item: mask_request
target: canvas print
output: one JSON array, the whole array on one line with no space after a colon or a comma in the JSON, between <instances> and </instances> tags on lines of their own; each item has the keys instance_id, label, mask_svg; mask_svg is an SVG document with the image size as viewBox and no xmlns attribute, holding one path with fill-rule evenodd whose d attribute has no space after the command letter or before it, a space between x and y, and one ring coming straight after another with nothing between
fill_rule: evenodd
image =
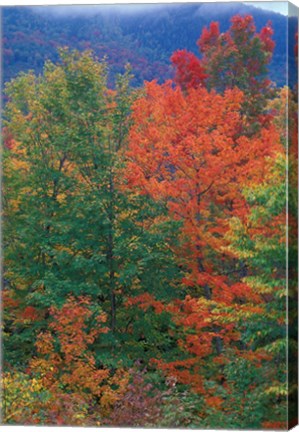
<instances>
[{"instance_id":1,"label":"canvas print","mask_svg":"<svg viewBox=\"0 0 299 432\"><path fill-rule=\"evenodd\" d=\"M289 2L267 2L225 3L200 3L78 6L2 7L2 136L3 140L2 219L3 280L2 285L2 362L1 401L2 425L94 426L209 429L264 429L286 430L297 424L297 260L298 20L297 9Z\"/></svg>"}]
</instances>

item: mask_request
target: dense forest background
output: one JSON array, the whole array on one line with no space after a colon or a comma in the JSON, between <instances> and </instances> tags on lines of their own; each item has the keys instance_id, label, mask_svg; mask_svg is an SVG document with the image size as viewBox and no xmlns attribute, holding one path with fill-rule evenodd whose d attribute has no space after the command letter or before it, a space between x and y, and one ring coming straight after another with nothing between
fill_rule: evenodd
<instances>
[{"instance_id":1,"label":"dense forest background","mask_svg":"<svg viewBox=\"0 0 299 432\"><path fill-rule=\"evenodd\" d=\"M298 88L297 82L298 34L295 19L238 4L169 6L131 14L123 11L71 16L26 8L4 8L4 32L3 193L3 332L2 415L5 424L205 428L286 429L297 423L297 338ZM292 70L291 80L284 74Z\"/></svg>"},{"instance_id":2,"label":"dense forest background","mask_svg":"<svg viewBox=\"0 0 299 432\"><path fill-rule=\"evenodd\" d=\"M110 7L103 11L85 12L71 11L64 7L53 8L7 7L2 9L3 31L3 61L4 71L3 78L6 82L22 71L33 69L37 74L41 72L46 59L58 61L57 47L65 46L81 50L92 49L99 58L106 56L111 69L111 81L116 73L124 71L125 64L129 61L134 71L133 85L142 85L144 80L157 79L161 82L174 76L168 59L176 49L185 49L198 54L196 42L204 26L215 20L219 21L221 31L227 31L231 16L237 14L251 14L259 31L270 19L274 30L275 51L269 69L269 77L280 86L286 82L286 61L287 55L285 46L287 27L285 22L289 21L290 33L294 33L296 26L296 17L288 18L280 14L263 10L241 3L218 5L216 11L213 4L201 4L166 5L157 9L150 7L129 13L131 6L127 6L128 10ZM295 66L294 48L295 42L291 39L289 48L290 70ZM291 75L290 79L294 85L295 77Z\"/></svg>"}]
</instances>

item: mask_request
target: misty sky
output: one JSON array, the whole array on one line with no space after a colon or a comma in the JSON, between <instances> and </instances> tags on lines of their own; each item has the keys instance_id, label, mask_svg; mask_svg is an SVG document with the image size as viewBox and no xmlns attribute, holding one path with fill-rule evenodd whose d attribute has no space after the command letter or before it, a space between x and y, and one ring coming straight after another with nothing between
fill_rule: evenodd
<instances>
[{"instance_id":1,"label":"misty sky","mask_svg":"<svg viewBox=\"0 0 299 432\"><path fill-rule=\"evenodd\" d=\"M281 2L269 1L267 2L245 2L245 4L257 7L265 10L269 10L275 12L285 15L289 14L288 13L288 3L286 2Z\"/></svg>"},{"instance_id":2,"label":"misty sky","mask_svg":"<svg viewBox=\"0 0 299 432\"><path fill-rule=\"evenodd\" d=\"M68 14L75 15L93 15L97 13L112 10L117 10L118 12L131 14L153 9L157 10L163 8L170 3L159 4L155 3L149 4L144 3L134 4L126 4L123 2L119 4L85 5L78 5L70 6L72 5L50 6L34 6L35 11L45 12L45 10L56 15L64 15ZM244 2L244 4L256 7L286 15L288 14L288 2L280 2L270 1L260 2L256 2ZM227 3L219 2L218 4L226 5L228 7L236 2Z\"/></svg>"}]
</instances>

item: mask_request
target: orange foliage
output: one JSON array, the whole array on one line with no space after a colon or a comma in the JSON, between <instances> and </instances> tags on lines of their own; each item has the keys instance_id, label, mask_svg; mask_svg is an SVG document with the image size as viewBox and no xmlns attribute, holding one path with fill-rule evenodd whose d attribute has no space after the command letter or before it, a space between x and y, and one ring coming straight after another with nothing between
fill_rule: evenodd
<instances>
[{"instance_id":1,"label":"orange foliage","mask_svg":"<svg viewBox=\"0 0 299 432\"><path fill-rule=\"evenodd\" d=\"M84 389L93 395L102 395L101 384L109 375L109 371L105 369L97 369L93 353L89 350L89 346L93 343L98 335L107 331L107 327L102 327L102 323L106 321L106 317L103 313L96 317L96 324L89 330L86 323L91 318L92 312L89 307L89 299L81 297L77 299L71 296L61 309L54 307L51 308L50 312L54 320L49 325L50 330L39 334L36 344L36 348L39 356L32 359L30 366L31 372L37 373L43 377L45 387L53 389L53 387L57 389L61 384L73 392L78 392L80 395ZM55 340L54 333L59 343L59 351L55 351Z\"/></svg>"},{"instance_id":2,"label":"orange foliage","mask_svg":"<svg viewBox=\"0 0 299 432\"><path fill-rule=\"evenodd\" d=\"M160 360L159 366L183 383L187 383L201 391L200 365L202 360L214 352L216 340L219 361L224 361L220 355L221 346L238 340L240 335L235 329L231 315L227 313L216 314L212 311L216 305L220 307L234 305L236 312L262 313L263 309L258 306L262 299L244 282L232 283L223 266L233 258L225 235L228 231L230 218L237 217L246 222L249 208L242 192L245 185L252 186L263 181L269 169L266 160L282 150L279 134L274 125L264 128L256 135L249 137L242 134L241 106L245 97L239 89L228 90L222 95L211 92L202 87L190 88L186 94L178 87L174 88L171 82L162 85L152 82L146 84L146 95L138 99L133 106L134 125L131 129L129 147L127 154L128 161L125 174L128 187L166 203L171 215L182 222L180 249L177 253L178 259L188 270L182 282L196 293L194 298L188 296L182 301L175 301L164 309L173 315L173 320L187 332L179 342L180 349L191 354L192 370L187 370L187 360L177 367L176 362L165 364ZM145 295L130 301L145 310L151 305L159 312L164 307ZM238 300L247 301L247 305L240 304Z\"/></svg>"},{"instance_id":3,"label":"orange foliage","mask_svg":"<svg viewBox=\"0 0 299 432\"><path fill-rule=\"evenodd\" d=\"M205 258L209 249L225 256L223 247L227 244L224 237L228 229L228 221L231 216L246 217L248 208L242 193L243 185L261 181L266 173L265 158L276 154L281 148L278 133L273 126L262 130L259 136L250 138L240 135L240 108L244 95L238 90L227 90L223 96L202 88L192 89L185 96L179 88L173 89L170 82L161 86L153 82L146 85L146 96L136 101L133 107L134 126L131 130L126 175L129 187L138 188L140 192L166 201L170 212L177 219L183 220L182 236L184 243L180 258L189 267L190 273L183 281L190 286L203 286L207 284L226 290L230 302L234 297L225 284L227 278L213 271L213 263ZM205 266L209 266L209 271L205 271Z\"/></svg>"},{"instance_id":4,"label":"orange foliage","mask_svg":"<svg viewBox=\"0 0 299 432\"><path fill-rule=\"evenodd\" d=\"M140 308L145 311L150 307L153 307L156 313L161 313L165 308L162 302L158 301L155 300L153 296L148 293L144 293L144 294L129 298L126 303L127 308L128 307L136 305Z\"/></svg>"}]
</instances>

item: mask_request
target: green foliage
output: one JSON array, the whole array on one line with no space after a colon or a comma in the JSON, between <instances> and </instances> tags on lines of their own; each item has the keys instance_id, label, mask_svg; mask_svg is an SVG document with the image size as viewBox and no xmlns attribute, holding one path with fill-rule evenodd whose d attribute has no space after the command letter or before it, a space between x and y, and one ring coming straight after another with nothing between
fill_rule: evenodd
<instances>
[{"instance_id":1,"label":"green foliage","mask_svg":"<svg viewBox=\"0 0 299 432\"><path fill-rule=\"evenodd\" d=\"M6 150L4 162L5 181L5 228L6 278L9 294L17 304L18 311L32 306L39 318L28 321L8 317L6 324L6 362L21 365L32 356L36 334L48 326L47 309L53 305L61 307L69 296L87 295L110 316L110 330L102 345L95 344L99 364L114 364L112 352L118 352L117 363L122 359L130 363L147 351L147 358L155 354L154 334L163 334L158 330L165 325L162 320L149 314L147 331L152 328L151 341L137 346L141 349L133 354L136 345L133 341L142 334L143 318L140 314L141 323L134 323L135 313L124 305L128 297L147 292L163 300L174 297L179 273L171 249L175 242L177 223L170 221L162 204L153 202L146 197L126 192L121 180L121 173L124 168L123 152L126 147L131 102L134 96L129 89L130 71L119 77L115 92L107 89L107 67L105 63L96 61L89 52L82 54L61 50L61 64L47 63L43 76L36 78L33 74L22 75L6 88L10 99L5 114L5 123L15 138L14 148Z\"/></svg>"},{"instance_id":2,"label":"green foliage","mask_svg":"<svg viewBox=\"0 0 299 432\"><path fill-rule=\"evenodd\" d=\"M254 352L257 363L249 362L244 359L238 359L227 368L229 381L233 384L233 394L229 395L234 399L234 394L244 394L245 399L242 400L242 407L238 405L235 413L244 412L244 418L238 427L256 428L268 420L268 407L272 405L275 421L286 422L287 416L286 396L287 388L287 355L286 300L287 291L286 282L286 272L287 266L285 221L286 211L285 161L283 156L279 156L276 161L268 161L271 165L268 176L263 183L253 188L247 188L243 191L252 209L246 223L234 220L232 224L231 247L251 271L243 280L259 297L259 306L261 310L257 311L251 315L249 320L243 320L240 316L239 324L244 345ZM248 377L248 384L251 388L250 394L246 393L246 377ZM251 414L245 410L248 406L252 407ZM238 376L242 376L242 380L238 380Z\"/></svg>"}]
</instances>

